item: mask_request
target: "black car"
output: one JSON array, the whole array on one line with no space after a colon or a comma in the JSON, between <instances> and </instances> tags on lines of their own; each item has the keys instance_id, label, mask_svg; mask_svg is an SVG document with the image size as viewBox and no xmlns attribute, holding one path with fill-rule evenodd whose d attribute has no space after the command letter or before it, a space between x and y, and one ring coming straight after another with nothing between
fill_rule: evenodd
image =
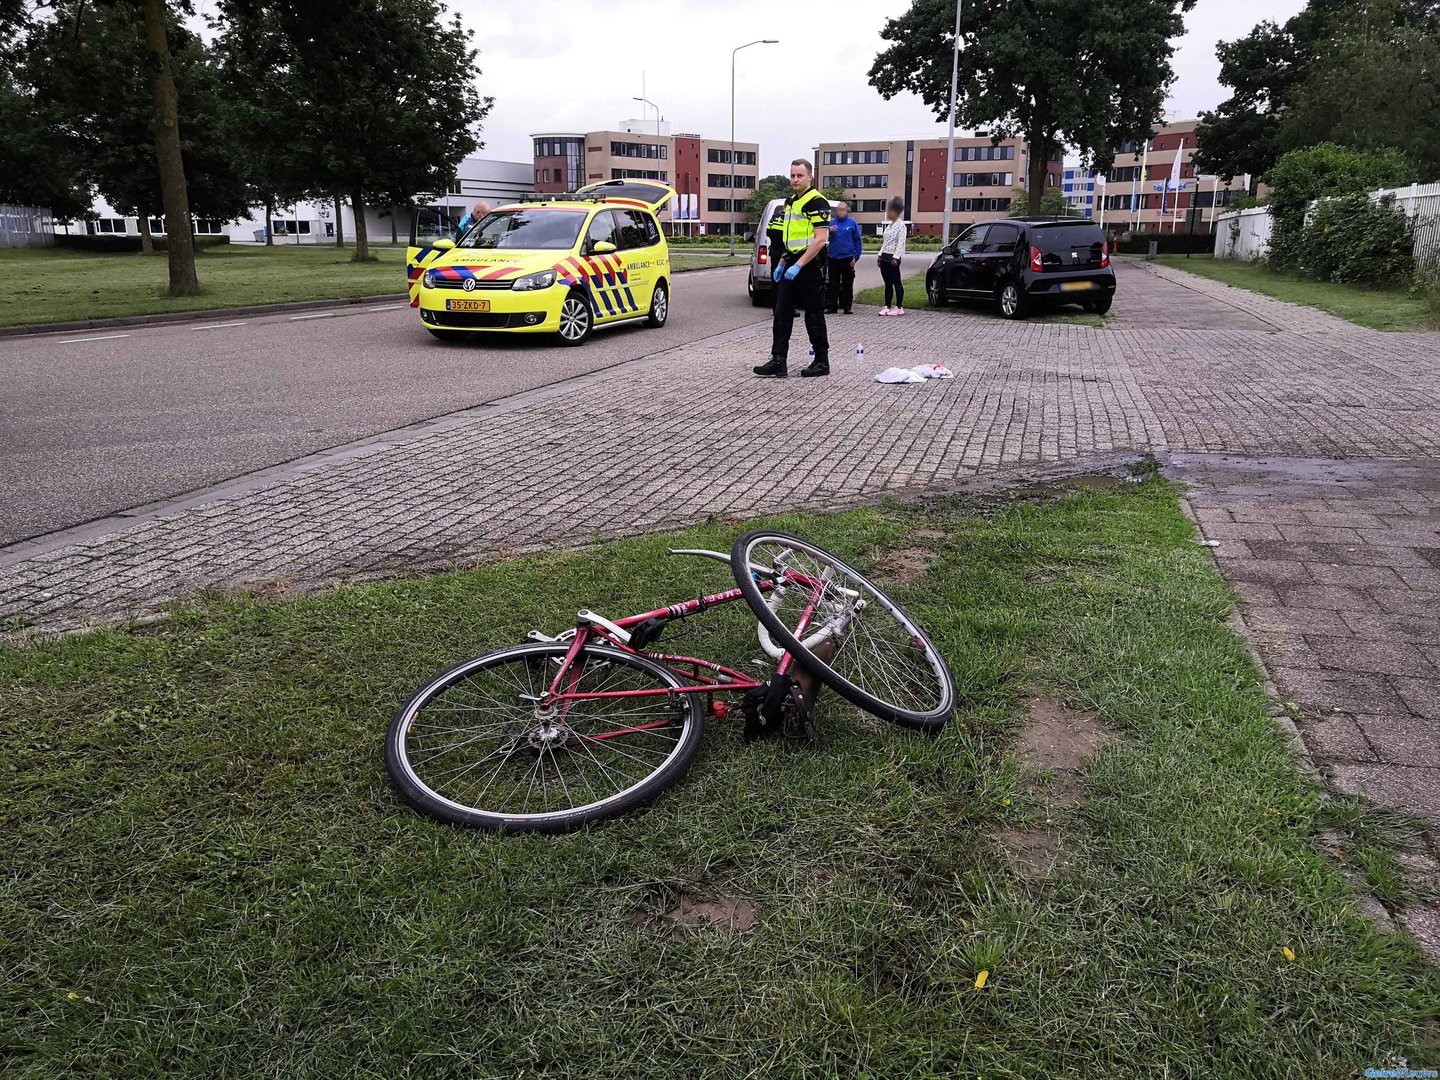
<instances>
[{"instance_id":1,"label":"black car","mask_svg":"<svg viewBox=\"0 0 1440 1080\"><path fill-rule=\"evenodd\" d=\"M1103 231L1092 222L1071 218L1015 218L983 222L970 227L953 240L933 262L926 275L927 299L936 308L954 300L994 299L1006 318L1018 319L1039 308L1078 303L1088 311L1104 314L1112 305L1116 281Z\"/></svg>"}]
</instances>

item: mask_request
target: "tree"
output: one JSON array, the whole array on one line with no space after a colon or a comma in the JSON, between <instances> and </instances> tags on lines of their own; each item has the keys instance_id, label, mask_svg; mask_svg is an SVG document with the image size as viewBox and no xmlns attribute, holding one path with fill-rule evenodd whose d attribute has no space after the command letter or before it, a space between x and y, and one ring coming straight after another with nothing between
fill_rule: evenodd
<instances>
[{"instance_id":1,"label":"tree","mask_svg":"<svg viewBox=\"0 0 1440 1080\"><path fill-rule=\"evenodd\" d=\"M1415 176L1403 154L1392 149L1364 153L1326 143L1285 154L1267 174L1267 182L1273 187L1269 202L1272 218L1269 261L1279 269L1294 269L1299 263L1305 218L1312 203L1321 198L1366 192L1409 182Z\"/></svg>"},{"instance_id":2,"label":"tree","mask_svg":"<svg viewBox=\"0 0 1440 1080\"><path fill-rule=\"evenodd\" d=\"M8 49L0 50L0 202L49 208L57 219L74 220L88 213L93 197L68 119L56 110L42 106L33 88L20 79L23 61Z\"/></svg>"},{"instance_id":3,"label":"tree","mask_svg":"<svg viewBox=\"0 0 1440 1080\"><path fill-rule=\"evenodd\" d=\"M788 197L792 190L788 177L777 174L771 174L761 179L746 201L745 208L745 220L753 223L758 222L768 202L773 199Z\"/></svg>"},{"instance_id":4,"label":"tree","mask_svg":"<svg viewBox=\"0 0 1440 1080\"><path fill-rule=\"evenodd\" d=\"M1418 167L1440 166L1440 101L1437 97L1436 70L1440 8L1431 0L1310 0L1305 9L1281 25L1263 20L1245 37L1218 45L1222 81L1233 93L1214 112L1202 112L1195 167L1230 178L1244 173L1259 178L1286 152L1326 140L1362 148L1401 146Z\"/></svg>"},{"instance_id":5,"label":"tree","mask_svg":"<svg viewBox=\"0 0 1440 1080\"><path fill-rule=\"evenodd\" d=\"M442 192L464 156L481 145L475 134L494 100L480 96L475 86L476 52L458 17L445 24L438 0L344 0L324 5L242 0L231 10L232 18L273 20L290 55L289 81L294 125L289 134L302 159L296 167L314 190L347 195L355 217L355 260L369 260L365 212L372 200L389 205L397 193Z\"/></svg>"},{"instance_id":6,"label":"tree","mask_svg":"<svg viewBox=\"0 0 1440 1080\"><path fill-rule=\"evenodd\" d=\"M1085 166L1107 169L1120 142L1148 137L1161 117L1166 89L1173 80L1172 40L1183 31L1183 13L1193 8L1195 0L1012 0L973 0L965 5L959 78L957 124L974 129L985 128L995 142L1019 133L1029 142L1027 193L1030 213L1039 213L1048 161L1067 143L1077 149ZM893 44L878 55L869 72L871 82L887 100L906 90L917 94L943 119L949 112L955 6L952 0L915 0L901 17L888 20L880 36Z\"/></svg>"}]
</instances>

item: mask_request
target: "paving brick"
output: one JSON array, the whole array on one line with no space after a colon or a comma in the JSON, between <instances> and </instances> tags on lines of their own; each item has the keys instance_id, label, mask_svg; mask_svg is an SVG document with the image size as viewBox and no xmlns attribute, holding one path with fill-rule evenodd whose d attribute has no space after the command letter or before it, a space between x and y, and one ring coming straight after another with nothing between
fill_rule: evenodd
<instances>
[{"instance_id":1,"label":"paving brick","mask_svg":"<svg viewBox=\"0 0 1440 1080\"><path fill-rule=\"evenodd\" d=\"M1306 746L1317 759L1348 762L1380 760L1372 749L1363 731L1355 718L1346 714L1333 714L1314 717L1304 717L1296 723Z\"/></svg>"},{"instance_id":2,"label":"paving brick","mask_svg":"<svg viewBox=\"0 0 1440 1080\"><path fill-rule=\"evenodd\" d=\"M1227 569L1226 577L1233 582L1250 582L1274 584L1313 583L1315 579L1308 564L1288 561L1252 559L1241 559ZM1392 577L1391 582L1398 580Z\"/></svg>"},{"instance_id":3,"label":"paving brick","mask_svg":"<svg viewBox=\"0 0 1440 1080\"><path fill-rule=\"evenodd\" d=\"M1393 678L1392 682L1398 695L1410 712L1419 717L1440 721L1440 681L1433 678Z\"/></svg>"},{"instance_id":4,"label":"paving brick","mask_svg":"<svg viewBox=\"0 0 1440 1080\"><path fill-rule=\"evenodd\" d=\"M1330 766L1327 771L1335 784L1340 790L1383 803L1409 808L1440 819L1440 770L1390 764L1346 763Z\"/></svg>"},{"instance_id":5,"label":"paving brick","mask_svg":"<svg viewBox=\"0 0 1440 1080\"><path fill-rule=\"evenodd\" d=\"M1440 721L1407 715L1360 715L1355 718L1357 726L1365 735L1378 760L1399 764L1440 769Z\"/></svg>"},{"instance_id":6,"label":"paving brick","mask_svg":"<svg viewBox=\"0 0 1440 1080\"><path fill-rule=\"evenodd\" d=\"M1319 661L1319 665L1327 669L1364 674L1427 677L1438 674L1419 647L1408 643L1385 639L1373 640L1317 636L1307 636L1305 640Z\"/></svg>"},{"instance_id":7,"label":"paving brick","mask_svg":"<svg viewBox=\"0 0 1440 1080\"><path fill-rule=\"evenodd\" d=\"M1426 617L1440 617L1440 593L1419 591L1401 587L1395 588L1376 588L1369 590L1369 595L1380 608L1389 613L1421 616Z\"/></svg>"},{"instance_id":8,"label":"paving brick","mask_svg":"<svg viewBox=\"0 0 1440 1080\"><path fill-rule=\"evenodd\" d=\"M1325 671L1316 669L1276 667L1271 669L1271 675L1286 700L1298 702L1318 717L1336 713L1393 715L1405 711L1406 706L1396 689L1386 677Z\"/></svg>"},{"instance_id":9,"label":"paving brick","mask_svg":"<svg viewBox=\"0 0 1440 1080\"><path fill-rule=\"evenodd\" d=\"M1395 568L1383 566L1350 566L1325 563L1305 563L1305 568L1315 583L1329 585L1341 585L1354 588L1363 588L1373 586L1392 587L1402 584L1402 579L1398 576Z\"/></svg>"},{"instance_id":10,"label":"paving brick","mask_svg":"<svg viewBox=\"0 0 1440 1080\"><path fill-rule=\"evenodd\" d=\"M1275 588L1284 606L1291 608L1313 608L1337 611L1375 611L1379 609L1375 600L1358 589L1333 585L1286 585Z\"/></svg>"}]
</instances>

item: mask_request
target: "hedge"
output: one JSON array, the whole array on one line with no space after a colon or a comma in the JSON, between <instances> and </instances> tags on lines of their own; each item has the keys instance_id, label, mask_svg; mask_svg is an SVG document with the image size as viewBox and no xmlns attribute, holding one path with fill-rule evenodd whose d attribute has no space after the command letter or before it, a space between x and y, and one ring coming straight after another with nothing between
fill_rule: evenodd
<instances>
[{"instance_id":1,"label":"hedge","mask_svg":"<svg viewBox=\"0 0 1440 1080\"><path fill-rule=\"evenodd\" d=\"M97 253L136 253L142 250L141 236L135 235L76 234L58 234L54 236L54 247ZM194 237L195 248L206 248L229 244L231 238L227 235L206 235ZM153 244L157 251L167 250L164 236L156 236Z\"/></svg>"},{"instance_id":2,"label":"hedge","mask_svg":"<svg viewBox=\"0 0 1440 1080\"><path fill-rule=\"evenodd\" d=\"M1122 254L1148 254L1152 243L1157 243L1157 254L1189 254L1210 253L1214 252L1215 240L1213 234L1190 234L1186 233L1162 234L1136 233L1113 241L1112 251Z\"/></svg>"}]
</instances>

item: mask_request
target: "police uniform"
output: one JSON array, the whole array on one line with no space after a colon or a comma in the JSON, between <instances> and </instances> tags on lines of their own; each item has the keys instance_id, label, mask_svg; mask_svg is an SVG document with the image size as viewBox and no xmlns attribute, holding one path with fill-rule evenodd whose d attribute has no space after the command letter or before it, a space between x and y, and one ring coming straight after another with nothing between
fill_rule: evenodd
<instances>
[{"instance_id":1,"label":"police uniform","mask_svg":"<svg viewBox=\"0 0 1440 1080\"><path fill-rule=\"evenodd\" d=\"M814 351L814 364L821 369L828 368L828 339L824 317L826 300L823 267L825 256L823 251L802 268L792 280L782 276L777 284L773 325L772 361L786 362L796 309L803 310L807 334ZM793 194L777 207L767 228L772 256L778 252L787 270L796 263L818 232L827 235L831 214L828 200L811 186L803 193Z\"/></svg>"}]
</instances>

